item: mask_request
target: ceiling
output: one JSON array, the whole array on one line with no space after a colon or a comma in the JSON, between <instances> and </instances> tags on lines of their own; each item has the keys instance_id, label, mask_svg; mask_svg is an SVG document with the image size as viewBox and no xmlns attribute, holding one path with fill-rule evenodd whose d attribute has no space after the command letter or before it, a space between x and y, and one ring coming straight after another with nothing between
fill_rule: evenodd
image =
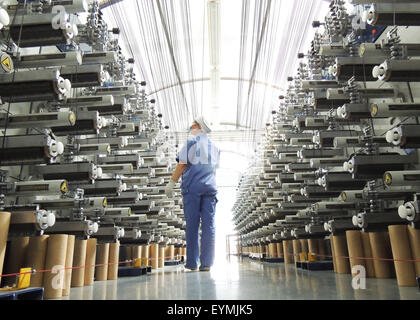
<instances>
[{"instance_id":1,"label":"ceiling","mask_svg":"<svg viewBox=\"0 0 420 320\"><path fill-rule=\"evenodd\" d=\"M246 130L261 130L269 119L270 111L277 106L278 97L286 85L287 76L293 75L298 63L297 56L298 52L305 52L313 34L312 21L321 19L327 12L328 2L319 0L220 0L220 9L218 17L220 24L220 52L219 113L220 131L240 128ZM164 123L170 126L170 130L176 132L184 132L195 116L202 114L208 117L214 116L208 106L211 100L210 67L209 30L216 27L209 23L206 0L125 0L103 9L105 19L111 27L120 27L122 48L127 57L134 57L136 77L147 82L146 91L151 99L156 99L158 109L163 115Z\"/></svg>"}]
</instances>

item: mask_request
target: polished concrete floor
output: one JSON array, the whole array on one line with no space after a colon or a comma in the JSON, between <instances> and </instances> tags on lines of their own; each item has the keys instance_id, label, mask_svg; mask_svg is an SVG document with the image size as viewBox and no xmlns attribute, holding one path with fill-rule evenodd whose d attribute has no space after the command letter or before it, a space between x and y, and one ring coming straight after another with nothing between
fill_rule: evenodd
<instances>
[{"instance_id":1,"label":"polished concrete floor","mask_svg":"<svg viewBox=\"0 0 420 320\"><path fill-rule=\"evenodd\" d=\"M153 270L152 274L137 277L123 278L113 281L104 281L96 282L91 286L71 289L70 296L62 299L88 300L93 299L101 299L113 300L117 299L130 300L148 299L171 300L186 300L190 299L199 300L203 299L215 300L219 299L230 300L242 299L246 300L275 299L321 299L325 300L346 299L420 299L420 292L418 288L410 287L398 287L395 279L366 279L366 289L353 290L350 275L339 275L329 271L309 271L295 268L294 265L274 264L252 261L246 258L240 263L237 258L232 258L230 262L218 262L210 272L185 272L182 266L176 266L166 267L160 270Z\"/></svg>"}]
</instances>

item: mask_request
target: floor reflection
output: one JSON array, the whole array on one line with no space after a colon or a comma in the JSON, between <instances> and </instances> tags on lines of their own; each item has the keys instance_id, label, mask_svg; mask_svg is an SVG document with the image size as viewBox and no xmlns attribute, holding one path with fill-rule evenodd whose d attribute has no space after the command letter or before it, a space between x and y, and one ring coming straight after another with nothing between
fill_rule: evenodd
<instances>
[{"instance_id":1,"label":"floor reflection","mask_svg":"<svg viewBox=\"0 0 420 320\"><path fill-rule=\"evenodd\" d=\"M219 299L230 300L242 299L247 300L272 299L322 299L326 300L343 299L420 299L420 293L417 288L408 288L398 287L395 279L366 279L366 289L353 290L351 275L340 275L330 271L310 271L295 268L294 264L274 263L259 262L247 259L240 260L234 257L227 261L219 260L210 272L186 272L182 266L170 266L155 270L150 274L137 277L121 278L117 280L95 282L94 285L78 288L72 288L69 296L61 299L88 300L92 299L107 300L125 299L136 300L160 299L169 300L208 299L215 300Z\"/></svg>"}]
</instances>

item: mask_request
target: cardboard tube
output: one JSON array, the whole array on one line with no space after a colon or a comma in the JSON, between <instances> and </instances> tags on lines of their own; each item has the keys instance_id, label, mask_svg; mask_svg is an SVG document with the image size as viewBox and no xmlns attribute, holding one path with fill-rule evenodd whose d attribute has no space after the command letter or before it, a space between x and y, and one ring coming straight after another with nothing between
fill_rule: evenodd
<instances>
[{"instance_id":1,"label":"cardboard tube","mask_svg":"<svg viewBox=\"0 0 420 320\"><path fill-rule=\"evenodd\" d=\"M374 257L373 256L369 238L369 234L367 232L361 231L360 235L362 240L363 246L364 257L369 259L364 261L366 268L366 273L367 277L371 278L375 278L375 271L374 267L373 260L370 259Z\"/></svg>"},{"instance_id":2,"label":"cardboard tube","mask_svg":"<svg viewBox=\"0 0 420 320\"><path fill-rule=\"evenodd\" d=\"M406 225L393 225L388 227L391 243L393 258L399 260L411 260L412 258L410 243L408 235L408 229ZM413 262L401 261L394 261L396 272L397 281L399 286L417 286L415 267Z\"/></svg>"},{"instance_id":3,"label":"cardboard tube","mask_svg":"<svg viewBox=\"0 0 420 320\"><path fill-rule=\"evenodd\" d=\"M319 259L320 261L327 260L327 259L326 255L328 254L326 242L324 238L322 238L318 240L318 245L319 255L320 253Z\"/></svg>"},{"instance_id":4,"label":"cardboard tube","mask_svg":"<svg viewBox=\"0 0 420 320\"><path fill-rule=\"evenodd\" d=\"M107 280L108 276L108 272L109 252L109 248L110 244L108 243L97 244L96 259L96 263L100 266L96 266L95 275L95 280L98 281L102 281Z\"/></svg>"},{"instance_id":5,"label":"cardboard tube","mask_svg":"<svg viewBox=\"0 0 420 320\"><path fill-rule=\"evenodd\" d=\"M284 261L284 263L289 264L294 263L293 249L292 240L284 240L283 243Z\"/></svg>"},{"instance_id":6,"label":"cardboard tube","mask_svg":"<svg viewBox=\"0 0 420 320\"><path fill-rule=\"evenodd\" d=\"M86 259L85 268L84 285L92 285L94 281L95 262L96 256L96 251L97 239L95 238L89 238L87 241Z\"/></svg>"},{"instance_id":7,"label":"cardboard tube","mask_svg":"<svg viewBox=\"0 0 420 320\"><path fill-rule=\"evenodd\" d=\"M348 250L347 246L346 237L345 235L335 235L337 236L332 236L332 237L334 244L334 249L336 257L337 267L337 273L342 274L350 274L350 266L349 259L345 258L342 257L347 256L348 256Z\"/></svg>"},{"instance_id":8,"label":"cardboard tube","mask_svg":"<svg viewBox=\"0 0 420 320\"><path fill-rule=\"evenodd\" d=\"M295 261L300 261L299 253L301 252L301 245L299 240L295 239L293 241L292 239L293 253L293 254Z\"/></svg>"},{"instance_id":9,"label":"cardboard tube","mask_svg":"<svg viewBox=\"0 0 420 320\"><path fill-rule=\"evenodd\" d=\"M62 234L49 235L45 266L46 270L52 270L54 271L44 273L44 299L53 299L62 297L63 290L64 284L64 275L65 273L64 268L66 261L68 235Z\"/></svg>"},{"instance_id":10,"label":"cardboard tube","mask_svg":"<svg viewBox=\"0 0 420 320\"><path fill-rule=\"evenodd\" d=\"M150 261L152 269L157 269L158 267L159 249L159 248L158 244L152 244L148 247L150 247L149 258L150 256Z\"/></svg>"},{"instance_id":11,"label":"cardboard tube","mask_svg":"<svg viewBox=\"0 0 420 320\"><path fill-rule=\"evenodd\" d=\"M36 270L45 270L45 261L48 243L49 235L43 235L41 236L30 237L28 245L25 264L26 266ZM44 273L42 272L40 273L36 273L31 275L31 279L30 284L31 287L43 287L43 281Z\"/></svg>"},{"instance_id":12,"label":"cardboard tube","mask_svg":"<svg viewBox=\"0 0 420 320\"><path fill-rule=\"evenodd\" d=\"M117 280L118 278L118 272L119 252L120 242L118 241L115 243L110 243L109 248L109 255L108 276L108 280Z\"/></svg>"},{"instance_id":13,"label":"cardboard tube","mask_svg":"<svg viewBox=\"0 0 420 320\"><path fill-rule=\"evenodd\" d=\"M142 265L146 266L150 266L149 257L149 245L142 245L141 248Z\"/></svg>"},{"instance_id":14,"label":"cardboard tube","mask_svg":"<svg viewBox=\"0 0 420 320\"><path fill-rule=\"evenodd\" d=\"M73 260L73 267L75 267L72 272L71 287L80 287L84 286L84 276L85 272L84 267L86 262L86 258L87 240L80 240L76 239L75 242Z\"/></svg>"},{"instance_id":15,"label":"cardboard tube","mask_svg":"<svg viewBox=\"0 0 420 320\"><path fill-rule=\"evenodd\" d=\"M346 233L346 237L349 255L350 257L350 266L353 271L353 267L358 265L363 266L366 270L366 266L365 263L363 259L358 259L364 257L363 246L362 240L360 235L361 231L359 230L347 230ZM358 273L357 271L356 274Z\"/></svg>"},{"instance_id":16,"label":"cardboard tube","mask_svg":"<svg viewBox=\"0 0 420 320\"><path fill-rule=\"evenodd\" d=\"M9 212L0 212L0 275L3 274L3 268L5 255L6 251L6 248L8 233L10 223L11 213Z\"/></svg>"},{"instance_id":17,"label":"cardboard tube","mask_svg":"<svg viewBox=\"0 0 420 320\"><path fill-rule=\"evenodd\" d=\"M277 254L278 258L282 258L284 257L283 250L283 246L282 242L278 242L277 244L276 242L276 246Z\"/></svg>"},{"instance_id":18,"label":"cardboard tube","mask_svg":"<svg viewBox=\"0 0 420 320\"><path fill-rule=\"evenodd\" d=\"M133 260L132 265L134 266L137 259L141 259L141 246L135 245L136 246L132 246L132 254L131 252L132 260Z\"/></svg>"},{"instance_id":19,"label":"cardboard tube","mask_svg":"<svg viewBox=\"0 0 420 320\"><path fill-rule=\"evenodd\" d=\"M309 252L308 247L308 240L306 239L300 239L301 251L302 253L306 253L307 254Z\"/></svg>"},{"instance_id":20,"label":"cardboard tube","mask_svg":"<svg viewBox=\"0 0 420 320\"><path fill-rule=\"evenodd\" d=\"M314 260L315 259L317 261L319 260L319 256L316 256L319 254L318 245L318 239L308 239L308 253L311 253Z\"/></svg>"},{"instance_id":21,"label":"cardboard tube","mask_svg":"<svg viewBox=\"0 0 420 320\"><path fill-rule=\"evenodd\" d=\"M269 257L272 258L277 258L277 248L276 243L271 243L268 245Z\"/></svg>"},{"instance_id":22,"label":"cardboard tube","mask_svg":"<svg viewBox=\"0 0 420 320\"><path fill-rule=\"evenodd\" d=\"M330 243L331 249L333 260L333 269L336 274L337 272L337 263L335 250L334 245L334 243L332 239L333 236L331 234L330 239Z\"/></svg>"},{"instance_id":23,"label":"cardboard tube","mask_svg":"<svg viewBox=\"0 0 420 320\"><path fill-rule=\"evenodd\" d=\"M169 260L175 260L175 249L174 245L169 245Z\"/></svg>"},{"instance_id":24,"label":"cardboard tube","mask_svg":"<svg viewBox=\"0 0 420 320\"><path fill-rule=\"evenodd\" d=\"M159 247L159 252L158 267L160 268L164 267L165 255L165 247Z\"/></svg>"},{"instance_id":25,"label":"cardboard tube","mask_svg":"<svg viewBox=\"0 0 420 320\"><path fill-rule=\"evenodd\" d=\"M420 261L420 230L412 228L411 226L408 226L408 232L412 254L412 256L414 260L418 260ZM416 276L420 278L420 262L415 262L414 263L414 264L416 272Z\"/></svg>"},{"instance_id":26,"label":"cardboard tube","mask_svg":"<svg viewBox=\"0 0 420 320\"><path fill-rule=\"evenodd\" d=\"M182 247L181 250L181 255L180 257L182 262L185 262L186 260L186 247Z\"/></svg>"},{"instance_id":27,"label":"cardboard tube","mask_svg":"<svg viewBox=\"0 0 420 320\"><path fill-rule=\"evenodd\" d=\"M37 223L37 211L30 210L32 211L25 211L11 212L11 217L10 224L13 225L18 225L33 224Z\"/></svg>"},{"instance_id":28,"label":"cardboard tube","mask_svg":"<svg viewBox=\"0 0 420 320\"><path fill-rule=\"evenodd\" d=\"M301 249L299 256L300 259L302 255L303 262L308 260L308 251L309 253L308 244L308 240L306 239L301 239L299 240Z\"/></svg>"},{"instance_id":29,"label":"cardboard tube","mask_svg":"<svg viewBox=\"0 0 420 320\"><path fill-rule=\"evenodd\" d=\"M29 243L29 237L19 237L17 238L13 238L10 243L10 248L8 248L7 253L5 271L6 274L15 273L19 272L20 268L24 267L25 257L27 252L27 248ZM3 278L4 284L11 286L15 283L16 276L9 277Z\"/></svg>"},{"instance_id":30,"label":"cardboard tube","mask_svg":"<svg viewBox=\"0 0 420 320\"><path fill-rule=\"evenodd\" d=\"M274 244L270 243L268 245L268 256L269 258L273 258L273 245Z\"/></svg>"},{"instance_id":31,"label":"cardboard tube","mask_svg":"<svg viewBox=\"0 0 420 320\"><path fill-rule=\"evenodd\" d=\"M127 260L131 260L132 258L132 246L125 246L125 256Z\"/></svg>"},{"instance_id":32,"label":"cardboard tube","mask_svg":"<svg viewBox=\"0 0 420 320\"><path fill-rule=\"evenodd\" d=\"M68 235L66 253L66 258L65 265L66 269L64 272L64 282L62 294L63 296L67 296L70 294L70 290L72 274L72 270L71 268L73 264L74 248L75 240L75 236L73 235Z\"/></svg>"},{"instance_id":33,"label":"cardboard tube","mask_svg":"<svg viewBox=\"0 0 420 320\"><path fill-rule=\"evenodd\" d=\"M167 261L171 260L170 255L170 246L166 246L165 248L164 246L164 260Z\"/></svg>"},{"instance_id":34,"label":"cardboard tube","mask_svg":"<svg viewBox=\"0 0 420 320\"><path fill-rule=\"evenodd\" d=\"M371 247L372 251L372 257L376 259L379 258L392 259L392 254L390 246L388 246L389 242L386 240L390 238L387 232L368 232ZM390 261L373 260L373 264L376 278L392 278L392 262Z\"/></svg>"}]
</instances>

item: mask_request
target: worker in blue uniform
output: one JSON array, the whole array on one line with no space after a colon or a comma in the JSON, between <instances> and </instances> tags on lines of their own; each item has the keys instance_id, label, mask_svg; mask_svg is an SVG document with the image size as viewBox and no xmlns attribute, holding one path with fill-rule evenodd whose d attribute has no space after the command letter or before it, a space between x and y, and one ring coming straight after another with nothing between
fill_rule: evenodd
<instances>
[{"instance_id":1,"label":"worker in blue uniform","mask_svg":"<svg viewBox=\"0 0 420 320\"><path fill-rule=\"evenodd\" d=\"M183 196L184 215L186 222L186 232L187 256L185 268L194 271L198 269L198 263L200 259L200 271L209 271L214 262L215 248L215 214L217 199L217 192L215 176L215 172L219 165L220 151L209 138L207 134L211 132L208 122L202 117L197 117L193 122L190 128L190 135L186 143L179 153L176 159L178 163L170 180L165 189L165 193L169 198L173 198L173 189L180 176L182 176L181 192ZM201 221L201 244L200 246L199 237L200 219Z\"/></svg>"}]
</instances>

